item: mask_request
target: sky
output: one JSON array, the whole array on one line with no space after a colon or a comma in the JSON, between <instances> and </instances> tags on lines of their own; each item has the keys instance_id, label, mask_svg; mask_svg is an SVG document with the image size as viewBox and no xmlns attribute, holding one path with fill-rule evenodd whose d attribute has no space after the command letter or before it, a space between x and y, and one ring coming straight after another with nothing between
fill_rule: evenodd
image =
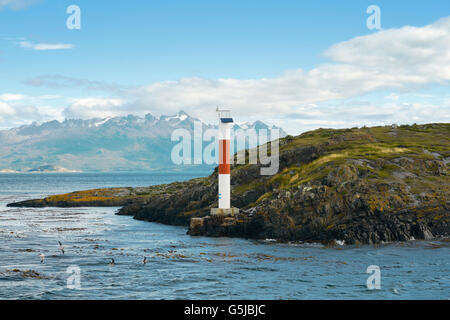
<instances>
[{"instance_id":1,"label":"sky","mask_svg":"<svg viewBox=\"0 0 450 320\"><path fill-rule=\"evenodd\" d=\"M215 106L231 109L237 122L260 120L280 126L292 135L321 127L343 128L347 127L413 123L450 122L450 4L449 0L410 1L351 0L345 1L290 1L242 0L212 1L70 0L0 0L0 128L5 129L31 123L70 118L100 118L133 114L176 114L180 109L207 122L216 122ZM71 17L66 8L74 4L80 8L80 29L68 29L67 20ZM374 12L367 13L367 8L375 4L380 10L380 29L368 29L367 22Z\"/></svg>"}]
</instances>

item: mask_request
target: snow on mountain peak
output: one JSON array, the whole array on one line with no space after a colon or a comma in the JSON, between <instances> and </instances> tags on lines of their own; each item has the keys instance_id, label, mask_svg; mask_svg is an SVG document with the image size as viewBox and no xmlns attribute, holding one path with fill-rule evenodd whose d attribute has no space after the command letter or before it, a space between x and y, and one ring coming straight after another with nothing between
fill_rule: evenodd
<instances>
[{"instance_id":1,"label":"snow on mountain peak","mask_svg":"<svg viewBox=\"0 0 450 320\"><path fill-rule=\"evenodd\" d=\"M22 136L38 135L51 132L57 130L71 129L72 134L78 128L87 128L98 129L106 127L111 128L115 127L122 128L140 128L144 130L148 127L155 127L168 129L179 126L188 126L195 121L202 121L193 117L181 109L177 114L169 116L163 115L156 117L149 113L142 117L134 115L120 116L100 118L95 118L86 120L78 119L66 119L63 123L55 120L40 124L34 123L30 125L25 125L13 130L17 131ZM270 126L259 120L252 123L247 121L245 122L236 122L233 127L235 129L241 129L245 130L254 129L258 130L260 129L279 128L275 126ZM208 127L217 127L216 123L210 124L201 122ZM281 130L281 134L285 136L284 131Z\"/></svg>"},{"instance_id":2,"label":"snow on mountain peak","mask_svg":"<svg viewBox=\"0 0 450 320\"><path fill-rule=\"evenodd\" d=\"M94 126L97 127L102 125L111 119L111 117L107 117L99 121L94 123Z\"/></svg>"}]
</instances>

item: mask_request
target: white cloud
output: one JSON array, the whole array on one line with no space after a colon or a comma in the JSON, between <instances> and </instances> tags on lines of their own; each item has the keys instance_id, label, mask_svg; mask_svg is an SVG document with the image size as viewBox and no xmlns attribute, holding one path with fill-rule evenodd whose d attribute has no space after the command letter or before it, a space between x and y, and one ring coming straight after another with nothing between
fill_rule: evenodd
<instances>
[{"instance_id":1,"label":"white cloud","mask_svg":"<svg viewBox=\"0 0 450 320\"><path fill-rule=\"evenodd\" d=\"M39 96L33 97L37 99L48 100L58 99L62 97L61 96L55 95L41 95Z\"/></svg>"},{"instance_id":2,"label":"white cloud","mask_svg":"<svg viewBox=\"0 0 450 320\"><path fill-rule=\"evenodd\" d=\"M394 93L392 93L384 97L387 99L393 100L395 101L399 100L399 95Z\"/></svg>"},{"instance_id":3,"label":"white cloud","mask_svg":"<svg viewBox=\"0 0 450 320\"><path fill-rule=\"evenodd\" d=\"M70 49L74 48L74 45L70 44L57 43L53 44L47 43L36 43L36 44L29 41L19 41L19 46L23 48L28 48L39 51L54 50L61 50Z\"/></svg>"},{"instance_id":4,"label":"white cloud","mask_svg":"<svg viewBox=\"0 0 450 320\"><path fill-rule=\"evenodd\" d=\"M443 101L438 104L424 103L406 103L395 101L380 102L375 104L368 102L356 102L346 101L334 106L323 107L318 110L312 116L308 111L301 115L296 114L288 121L284 122L283 128L290 133L296 134L300 132L315 129L321 127L345 128L352 127L387 125L395 123L400 124L425 123L442 122L450 122L450 104L443 103Z\"/></svg>"},{"instance_id":5,"label":"white cloud","mask_svg":"<svg viewBox=\"0 0 450 320\"><path fill-rule=\"evenodd\" d=\"M21 10L26 8L40 1L38 0L0 0L0 11L2 7L12 8L10 9L15 10Z\"/></svg>"},{"instance_id":6,"label":"white cloud","mask_svg":"<svg viewBox=\"0 0 450 320\"><path fill-rule=\"evenodd\" d=\"M13 101L22 100L26 97L24 95L18 94L4 93L6 94L0 94L0 100L5 101Z\"/></svg>"},{"instance_id":7,"label":"white cloud","mask_svg":"<svg viewBox=\"0 0 450 320\"><path fill-rule=\"evenodd\" d=\"M6 116L11 116L15 115L15 111L9 104L0 101L0 117L2 118Z\"/></svg>"},{"instance_id":8,"label":"white cloud","mask_svg":"<svg viewBox=\"0 0 450 320\"><path fill-rule=\"evenodd\" d=\"M406 87L410 85L433 83L447 83L450 79L450 16L425 27L414 27L408 26L397 29L384 30L367 36L359 37L333 45L324 55L336 62L356 66L366 72L376 72L383 81L385 86L400 87Z\"/></svg>"},{"instance_id":9,"label":"white cloud","mask_svg":"<svg viewBox=\"0 0 450 320\"><path fill-rule=\"evenodd\" d=\"M8 128L15 127L35 121L48 121L56 118L61 119L61 109L43 104L48 101L50 97L42 96L27 96L20 94L4 93L0 93L0 128Z\"/></svg>"},{"instance_id":10,"label":"white cloud","mask_svg":"<svg viewBox=\"0 0 450 320\"><path fill-rule=\"evenodd\" d=\"M72 99L72 104L63 111L63 115L67 118L77 118L86 119L99 117L101 118L111 116L117 116L123 114L123 106L125 102L123 100L119 99L104 98L90 97L91 98Z\"/></svg>"},{"instance_id":11,"label":"white cloud","mask_svg":"<svg viewBox=\"0 0 450 320\"><path fill-rule=\"evenodd\" d=\"M33 86L38 87L46 87L52 89L77 88L83 88L90 91L104 91L109 93L122 94L127 94L129 87L122 86L114 83L108 83L100 81L96 81L85 79L74 78L56 74L51 74L49 75L43 75L29 79L23 81L24 84Z\"/></svg>"}]
</instances>

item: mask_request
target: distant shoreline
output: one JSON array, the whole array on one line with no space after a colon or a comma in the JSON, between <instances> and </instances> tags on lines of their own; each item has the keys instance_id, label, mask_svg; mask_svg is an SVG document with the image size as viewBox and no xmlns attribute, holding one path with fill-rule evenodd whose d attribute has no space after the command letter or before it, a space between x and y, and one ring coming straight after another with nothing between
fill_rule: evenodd
<instances>
[{"instance_id":1,"label":"distant shoreline","mask_svg":"<svg viewBox=\"0 0 450 320\"><path fill-rule=\"evenodd\" d=\"M79 171L14 171L4 170L6 171L1 170L0 173L1 174L33 174L58 173L85 173L87 172Z\"/></svg>"},{"instance_id":2,"label":"distant shoreline","mask_svg":"<svg viewBox=\"0 0 450 320\"><path fill-rule=\"evenodd\" d=\"M55 171L42 172L36 171L31 172L25 171L0 171L0 174L148 174L167 175L171 175L171 174L175 175L202 176L206 176L212 173L211 172L199 171L160 171L154 170L156 171L106 171L102 172L96 171L61 171L63 172Z\"/></svg>"}]
</instances>

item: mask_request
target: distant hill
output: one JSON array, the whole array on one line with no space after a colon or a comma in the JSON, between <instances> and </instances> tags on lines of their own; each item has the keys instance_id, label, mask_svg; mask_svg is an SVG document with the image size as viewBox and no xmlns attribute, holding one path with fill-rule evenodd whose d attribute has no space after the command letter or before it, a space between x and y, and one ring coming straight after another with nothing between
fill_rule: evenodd
<instances>
[{"instance_id":1,"label":"distant hill","mask_svg":"<svg viewBox=\"0 0 450 320\"><path fill-rule=\"evenodd\" d=\"M123 171L146 171L159 170L174 171L193 170L209 172L215 167L210 165L184 166L175 166L171 160L171 150L176 143L169 140L174 129L184 128L192 132L195 121L201 121L181 111L177 115L155 117L149 113L145 117L131 116L84 120L69 119L62 122L56 120L40 124L27 125L12 129L0 131L0 170L11 172L28 172L57 171L61 172L78 171L88 172L93 171L100 172ZM269 129L268 125L260 121L255 122L235 124L234 129ZM202 123L203 130L215 128L213 125ZM285 132L280 128L280 136L286 136Z\"/></svg>"},{"instance_id":2,"label":"distant hill","mask_svg":"<svg viewBox=\"0 0 450 320\"><path fill-rule=\"evenodd\" d=\"M27 172L32 173L50 173L54 172L65 173L69 173L80 172L78 171L72 170L57 166L49 165L46 165L42 166L28 170Z\"/></svg>"}]
</instances>

